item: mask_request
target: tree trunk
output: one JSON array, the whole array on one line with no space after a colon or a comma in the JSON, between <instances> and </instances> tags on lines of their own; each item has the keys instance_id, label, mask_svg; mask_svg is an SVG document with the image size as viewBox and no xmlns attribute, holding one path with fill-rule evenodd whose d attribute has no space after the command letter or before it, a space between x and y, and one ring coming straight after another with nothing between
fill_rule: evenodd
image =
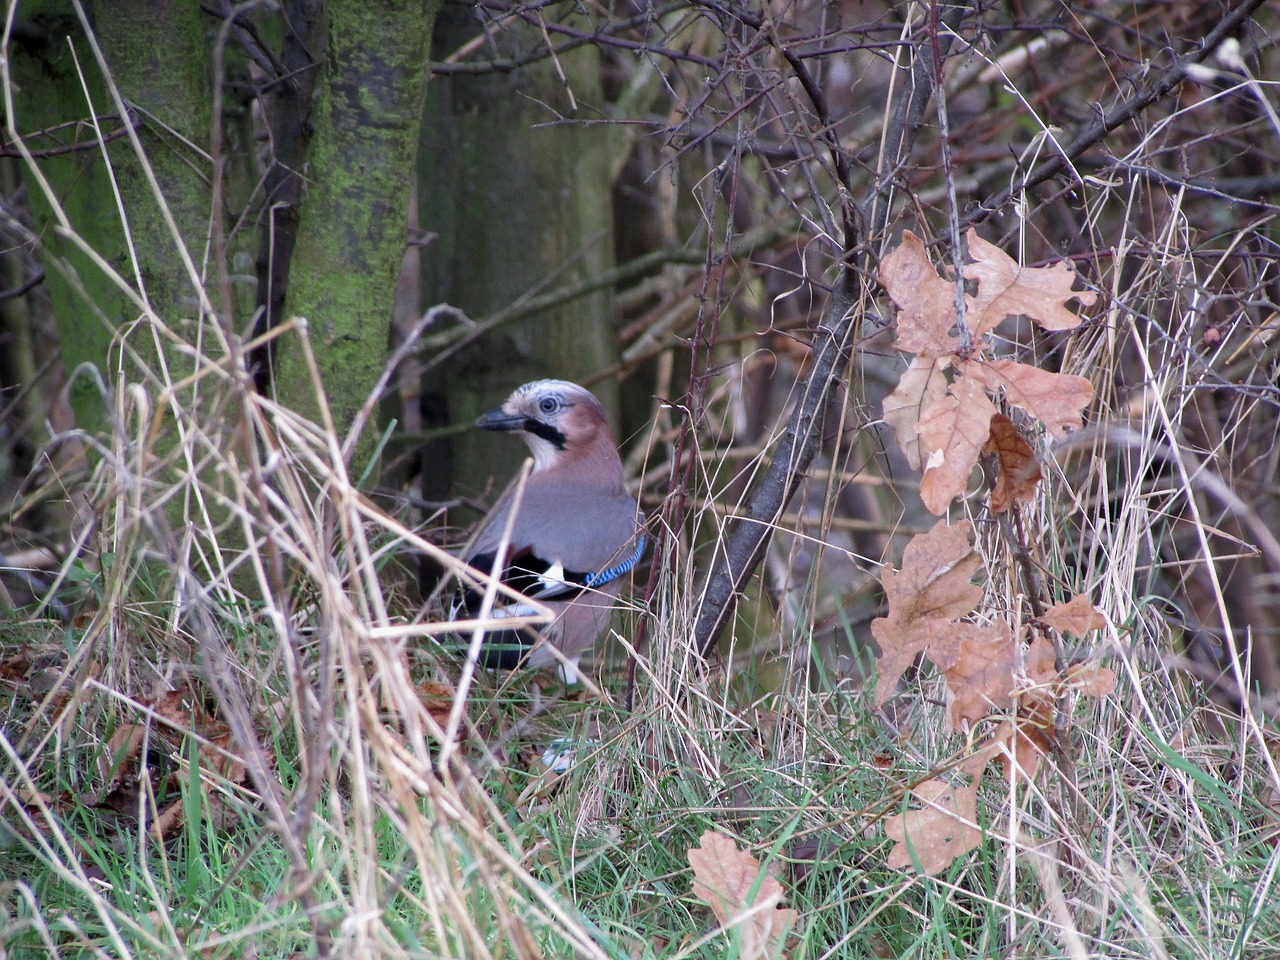
<instances>
[{"instance_id":1,"label":"tree trunk","mask_svg":"<svg viewBox=\"0 0 1280 960\"><path fill-rule=\"evenodd\" d=\"M163 208L167 208L195 265L202 262L208 239L211 213L211 171L207 157L211 128L211 68L199 4L193 0L104 0L95 7L94 25L111 74L125 103L139 107L133 118L162 202L127 137L112 144L111 157L128 222L144 295L157 316L182 330L201 312L197 285L175 253L176 243Z\"/></svg>"},{"instance_id":2,"label":"tree trunk","mask_svg":"<svg viewBox=\"0 0 1280 960\"><path fill-rule=\"evenodd\" d=\"M599 56L595 47L581 47L558 57L563 83L549 59L511 72L439 77L432 83L419 166L419 222L429 238L423 261L424 304L450 303L477 321L529 294L572 284L606 271L614 262L607 128L570 125L572 121L599 116L581 106L602 104ZM522 382L542 378L582 380L609 366L618 357L609 290L581 297L501 327L427 371L423 384L424 425L464 428ZM423 455L423 492L430 499L444 499L453 488L472 495L510 476L520 454L504 443L476 443L464 435L429 443ZM444 57L476 34L474 13L458 7L442 14L436 38L436 56ZM545 42L532 26L509 25L485 43L500 58ZM616 411L617 387L612 381L591 384L611 415ZM571 119L556 125L557 114Z\"/></svg>"},{"instance_id":3,"label":"tree trunk","mask_svg":"<svg viewBox=\"0 0 1280 960\"><path fill-rule=\"evenodd\" d=\"M438 0L336 0L328 5L328 41L314 116L314 133L288 290L288 315L305 317L336 427L349 427L384 366L397 277L405 250L407 213L429 66L430 35ZM278 397L288 406L315 415L313 385L295 336L286 335L277 343L274 381ZM352 452L353 473L363 471L373 450L375 431L368 428Z\"/></svg>"},{"instance_id":4,"label":"tree trunk","mask_svg":"<svg viewBox=\"0 0 1280 960\"><path fill-rule=\"evenodd\" d=\"M45 249L49 293L59 331L65 368L69 373L87 364L103 370L118 331L142 313L133 299L82 250L92 248L129 286L139 288L156 315L168 323L197 313L194 287L175 253L174 240L117 111L78 18L65 0L23 4L28 30L15 42L13 64L17 87L13 123L33 151L58 152L35 160L81 246L61 232L52 202L31 170L26 170L36 228ZM179 0L113 0L96 11L95 26L108 67L124 100L135 108L131 118L167 206L197 263L203 250L210 216L209 168L205 155L209 135L210 71L198 4ZM71 401L78 425L91 433L103 428L107 412L93 377L80 376L73 382ZM94 117L109 141L110 172L95 141ZM151 338L135 333L132 342L146 353ZM63 151L69 141L86 149Z\"/></svg>"}]
</instances>

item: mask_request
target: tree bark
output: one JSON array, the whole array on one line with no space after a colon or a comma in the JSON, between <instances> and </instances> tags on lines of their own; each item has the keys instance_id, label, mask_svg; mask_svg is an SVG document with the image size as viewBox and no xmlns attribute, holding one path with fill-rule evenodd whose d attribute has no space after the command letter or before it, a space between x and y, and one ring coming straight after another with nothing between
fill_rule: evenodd
<instances>
[{"instance_id":1,"label":"tree bark","mask_svg":"<svg viewBox=\"0 0 1280 960\"><path fill-rule=\"evenodd\" d=\"M133 123L165 201L189 250L200 260L211 212L208 164L201 152L209 137L210 76L199 6L181 1L117 0L99 5L94 22L103 55L121 96L131 107L128 118L120 117L78 16L65 0L23 4L29 27L24 40L14 44L13 68L17 87L12 127L40 157L35 162L50 188L47 196L33 170L25 170L36 227L48 262L47 283L68 374L86 365L104 370L118 331L142 312L124 288L82 251L92 249L129 285L142 292L155 315L170 323L197 313L194 286L175 253L174 239L132 144L123 134L125 121ZM93 434L105 426L107 411L94 378L82 375L74 380L69 396L78 426ZM95 140L94 118L109 144L110 171ZM81 244L60 229L52 195ZM132 341L147 353L150 338L136 335Z\"/></svg>"},{"instance_id":2,"label":"tree bark","mask_svg":"<svg viewBox=\"0 0 1280 960\"><path fill-rule=\"evenodd\" d=\"M439 0L336 0L328 5L328 41L315 109L313 141L289 281L288 314L305 318L335 424L341 431L352 423L384 365L396 282L405 249L407 213L429 66L430 35ZM277 345L274 381L277 395L285 405L312 415L316 413L312 382L295 336L284 336ZM350 453L356 472L366 467L376 436L367 429Z\"/></svg>"},{"instance_id":3,"label":"tree bark","mask_svg":"<svg viewBox=\"0 0 1280 960\"><path fill-rule=\"evenodd\" d=\"M303 171L314 129L312 123L312 101L327 40L323 0L290 0L282 5L283 31L280 58L281 75L269 97L269 121L271 133L271 154L265 179L256 267L258 316L255 333L262 334L284 320L289 274L297 238L304 183ZM254 358L259 389L266 391L270 384L269 370L272 351L270 347Z\"/></svg>"}]
</instances>

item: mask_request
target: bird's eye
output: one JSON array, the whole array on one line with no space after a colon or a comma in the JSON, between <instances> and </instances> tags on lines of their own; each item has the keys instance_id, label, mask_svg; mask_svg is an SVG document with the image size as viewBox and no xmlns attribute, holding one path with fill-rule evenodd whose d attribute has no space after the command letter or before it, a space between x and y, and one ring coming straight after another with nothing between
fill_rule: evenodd
<instances>
[{"instance_id":1,"label":"bird's eye","mask_svg":"<svg viewBox=\"0 0 1280 960\"><path fill-rule=\"evenodd\" d=\"M539 401L538 408L541 413L546 414L553 414L558 410L560 405L558 400L553 397L544 397Z\"/></svg>"}]
</instances>

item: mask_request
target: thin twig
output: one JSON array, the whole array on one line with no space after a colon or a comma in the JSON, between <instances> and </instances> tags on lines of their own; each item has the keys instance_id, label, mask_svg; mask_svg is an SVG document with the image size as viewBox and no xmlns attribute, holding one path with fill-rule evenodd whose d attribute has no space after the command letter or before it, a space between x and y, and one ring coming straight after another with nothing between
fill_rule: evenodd
<instances>
[{"instance_id":1,"label":"thin twig","mask_svg":"<svg viewBox=\"0 0 1280 960\"><path fill-rule=\"evenodd\" d=\"M837 276L824 317L813 344L813 359L800 395L770 463L749 502L745 513L725 536L703 590L692 640L703 655L709 653L736 608L737 599L764 555L779 518L798 487L819 446L820 433L840 392L840 372L847 365L852 344L857 340L865 272L870 266L869 243L864 247L856 270L851 257L860 247L855 224L849 216ZM874 196L867 241L874 240L887 225L889 205L884 184L908 155L922 122L935 71L932 53L920 44L907 92L898 103L886 137L887 148L879 169L881 187ZM940 20L948 28L936 43L939 55L945 58L965 8L950 6Z\"/></svg>"},{"instance_id":2,"label":"thin twig","mask_svg":"<svg viewBox=\"0 0 1280 960\"><path fill-rule=\"evenodd\" d=\"M978 205L962 218L962 226L972 226L981 223L1000 210L1012 199L1068 168L1087 150L1101 141L1110 133L1177 88L1184 78L1187 67L1205 60L1263 4L1266 0L1245 0L1225 16L1204 38L1174 60L1170 66L1149 78L1137 92L1111 111L1101 113L1077 133L1071 141L1025 174L1014 184Z\"/></svg>"}]
</instances>

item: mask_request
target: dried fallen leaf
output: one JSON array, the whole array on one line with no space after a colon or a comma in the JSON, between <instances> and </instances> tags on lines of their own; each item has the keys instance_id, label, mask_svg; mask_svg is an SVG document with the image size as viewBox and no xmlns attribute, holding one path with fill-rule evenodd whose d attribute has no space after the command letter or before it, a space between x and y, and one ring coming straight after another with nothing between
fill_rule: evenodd
<instances>
[{"instance_id":1,"label":"dried fallen leaf","mask_svg":"<svg viewBox=\"0 0 1280 960\"><path fill-rule=\"evenodd\" d=\"M1067 668L1067 684L1070 690L1083 696L1098 698L1110 695L1114 690L1116 677L1114 671L1095 663L1079 663Z\"/></svg>"},{"instance_id":2,"label":"dried fallen leaf","mask_svg":"<svg viewBox=\"0 0 1280 960\"><path fill-rule=\"evenodd\" d=\"M944 372L950 361L946 358L921 354L913 359L895 389L883 400L883 418L893 431L908 463L915 470L923 470L923 456L917 424L921 421L923 413L947 394L948 382Z\"/></svg>"},{"instance_id":3,"label":"dried fallen leaf","mask_svg":"<svg viewBox=\"0 0 1280 960\"><path fill-rule=\"evenodd\" d=\"M920 784L910 793L922 803L923 808L885 817L885 834L896 843L886 859L886 866L892 869L902 869L915 865L926 874L933 875L942 871L957 857L981 844L982 832L976 825L978 781L975 775L970 786L957 787L937 779L928 780Z\"/></svg>"},{"instance_id":4,"label":"dried fallen leaf","mask_svg":"<svg viewBox=\"0 0 1280 960\"><path fill-rule=\"evenodd\" d=\"M933 640L937 625L970 614L982 596L982 589L969 581L981 561L969 542L972 526L966 522L949 526L940 520L929 532L912 538L905 549L901 569L886 568L881 577L890 615L873 621L871 629L882 651L877 663L878 675L877 702L882 704L892 695L901 676L919 653L926 651ZM940 650L937 657L947 663L946 653Z\"/></svg>"},{"instance_id":5,"label":"dried fallen leaf","mask_svg":"<svg viewBox=\"0 0 1280 960\"><path fill-rule=\"evenodd\" d=\"M435 681L426 681L416 686L416 691L421 702L431 717L442 729L447 727L448 721L457 694L451 686Z\"/></svg>"},{"instance_id":6,"label":"dried fallen leaf","mask_svg":"<svg viewBox=\"0 0 1280 960\"><path fill-rule=\"evenodd\" d=\"M1051 435L1059 437L1082 427L1082 413L1093 397L1093 387L1084 377L1055 373L1007 359L967 361L961 365L961 373L981 379L992 393L1003 391L1008 402L1043 423Z\"/></svg>"},{"instance_id":7,"label":"dried fallen leaf","mask_svg":"<svg viewBox=\"0 0 1280 960\"><path fill-rule=\"evenodd\" d=\"M963 271L966 278L977 281L977 295L964 297L966 338L959 336L955 285L938 274L918 237L907 231L900 246L883 258L880 279L898 308L895 342L899 349L916 354L902 379L886 400L883 418L893 429L910 463L924 470L920 493L931 512L943 514L953 497L962 495L979 450L988 442L994 408L986 393L1006 395L1007 401L1041 422L1055 437L1082 426L1082 413L1093 397L1092 386L1085 378L1046 371L1008 359L988 359L986 337L1005 316L1020 313L1049 330L1067 330L1079 325L1081 319L1065 306L1073 299L1088 307L1097 299L1092 292L1071 290L1077 275L1066 262L1042 268L1025 268L971 231L968 237L973 263ZM1014 500L1031 496L1036 470L1030 447L1016 444L1008 448L1008 479L995 495L993 510L1006 509ZM957 372L945 394L941 383L948 365ZM994 452L1000 457L1005 433L996 433Z\"/></svg>"},{"instance_id":8,"label":"dried fallen leaf","mask_svg":"<svg viewBox=\"0 0 1280 960\"><path fill-rule=\"evenodd\" d=\"M997 412L991 419L989 435L981 453L995 456L998 464L998 473L990 497L990 508L993 513L1002 513L1018 501L1029 502L1033 500L1037 484L1042 478L1042 471L1032 448L1009 418Z\"/></svg>"},{"instance_id":9,"label":"dried fallen leaf","mask_svg":"<svg viewBox=\"0 0 1280 960\"><path fill-rule=\"evenodd\" d=\"M993 736L993 740L1006 742L1007 751L998 756L1005 778L1012 780L1021 779L1029 782L1034 779L1038 771L1041 757L1049 755L1055 744L1054 721L1055 710L1053 700L1042 695L1031 695L1020 701L1015 716L1002 722Z\"/></svg>"},{"instance_id":10,"label":"dried fallen leaf","mask_svg":"<svg viewBox=\"0 0 1280 960\"><path fill-rule=\"evenodd\" d=\"M1004 710L1011 706L1014 683L1014 670L1018 655L1018 645L1008 624L1001 619L989 625L958 624L954 626L968 628L960 642L956 661L944 671L950 697L947 716L948 724L954 729L959 729L963 721L976 722L994 710Z\"/></svg>"},{"instance_id":11,"label":"dried fallen leaf","mask_svg":"<svg viewBox=\"0 0 1280 960\"><path fill-rule=\"evenodd\" d=\"M1068 602L1054 604L1043 616L1045 623L1053 629L1081 637L1093 630L1102 629L1107 625L1105 619L1086 595L1076 595Z\"/></svg>"},{"instance_id":12,"label":"dried fallen leaf","mask_svg":"<svg viewBox=\"0 0 1280 960\"><path fill-rule=\"evenodd\" d=\"M739 932L739 959L744 960L763 960L782 956L784 941L797 920L797 911L776 906L782 899L783 889L778 880L761 870L759 863L750 854L739 850L732 838L708 829L700 838L700 845L688 850L688 858L694 874L692 893L710 907L723 927L735 927Z\"/></svg>"}]
</instances>

